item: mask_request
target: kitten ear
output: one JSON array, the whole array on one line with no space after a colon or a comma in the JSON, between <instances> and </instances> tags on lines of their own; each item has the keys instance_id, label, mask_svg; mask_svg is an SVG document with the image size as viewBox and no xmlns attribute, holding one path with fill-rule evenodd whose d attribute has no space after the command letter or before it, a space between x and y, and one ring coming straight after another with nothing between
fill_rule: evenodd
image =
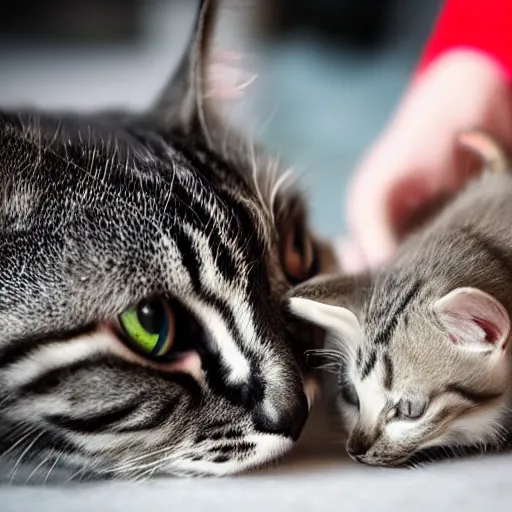
<instances>
[{"instance_id":1,"label":"kitten ear","mask_svg":"<svg viewBox=\"0 0 512 512\"><path fill-rule=\"evenodd\" d=\"M153 106L150 112L151 119L156 121L164 131L178 129L187 134L192 132L203 135L210 144L210 132L214 131L219 116L218 107L221 102L236 99L251 81L249 75L241 69L241 53L232 49L233 42L222 41L223 48L219 48L217 33L222 32L218 28L220 16L233 14L234 6L227 0L200 0L191 37L178 67Z\"/></svg>"},{"instance_id":2,"label":"kitten ear","mask_svg":"<svg viewBox=\"0 0 512 512\"><path fill-rule=\"evenodd\" d=\"M487 293L475 288L467 287L455 289L436 301L433 306L434 313L448 333L451 341L457 345L470 350L485 352L496 348L505 349L510 333L510 318L504 306L496 299Z\"/></svg>"},{"instance_id":3,"label":"kitten ear","mask_svg":"<svg viewBox=\"0 0 512 512\"><path fill-rule=\"evenodd\" d=\"M293 289L289 297L289 309L294 315L311 322L323 328L350 343L357 343L361 337L361 327L357 315L362 305L362 295L365 289L366 278L359 276L319 276Z\"/></svg>"}]
</instances>

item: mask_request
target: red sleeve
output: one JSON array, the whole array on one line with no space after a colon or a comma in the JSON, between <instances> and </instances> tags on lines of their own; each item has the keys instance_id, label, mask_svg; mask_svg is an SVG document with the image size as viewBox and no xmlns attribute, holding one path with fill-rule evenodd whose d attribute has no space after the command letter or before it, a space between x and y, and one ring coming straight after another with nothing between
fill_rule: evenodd
<instances>
[{"instance_id":1,"label":"red sleeve","mask_svg":"<svg viewBox=\"0 0 512 512\"><path fill-rule=\"evenodd\" d=\"M483 52L493 59L501 66L506 77L512 82L512 0L446 0L434 27L419 64L418 73L423 71L440 55L448 50L456 48L464 48Z\"/></svg>"}]
</instances>

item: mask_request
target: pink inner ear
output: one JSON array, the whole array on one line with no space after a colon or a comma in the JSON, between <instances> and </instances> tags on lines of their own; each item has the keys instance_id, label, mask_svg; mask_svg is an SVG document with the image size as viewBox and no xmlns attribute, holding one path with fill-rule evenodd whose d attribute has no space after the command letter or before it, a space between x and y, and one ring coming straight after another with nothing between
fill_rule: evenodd
<instances>
[{"instance_id":1,"label":"pink inner ear","mask_svg":"<svg viewBox=\"0 0 512 512\"><path fill-rule=\"evenodd\" d=\"M471 322L483 332L484 336L482 339L479 335L478 337L481 342L485 342L494 345L501 339L503 334L498 326L491 321L473 316L471 316L465 321L459 317L458 322L458 330L460 329L465 332L466 336L470 337L471 327ZM464 344L464 335L460 335L449 334L448 336L451 342L457 345ZM464 328L464 321L466 325Z\"/></svg>"},{"instance_id":2,"label":"pink inner ear","mask_svg":"<svg viewBox=\"0 0 512 512\"><path fill-rule=\"evenodd\" d=\"M500 302L490 295L480 290L473 288L457 288L435 302L434 307L439 319L445 328L451 342L457 345L484 349L486 344L497 346L504 349L510 333L510 321L508 313Z\"/></svg>"},{"instance_id":3,"label":"pink inner ear","mask_svg":"<svg viewBox=\"0 0 512 512\"><path fill-rule=\"evenodd\" d=\"M500 337L500 332L498 328L492 323L484 319L472 317L472 321L475 323L485 332L485 341L492 344L496 343Z\"/></svg>"}]
</instances>

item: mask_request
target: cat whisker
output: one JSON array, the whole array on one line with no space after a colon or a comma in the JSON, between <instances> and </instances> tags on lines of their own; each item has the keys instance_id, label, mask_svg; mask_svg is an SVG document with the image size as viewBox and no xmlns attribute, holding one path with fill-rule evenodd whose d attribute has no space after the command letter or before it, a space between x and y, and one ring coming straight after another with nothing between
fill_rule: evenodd
<instances>
[{"instance_id":1,"label":"cat whisker","mask_svg":"<svg viewBox=\"0 0 512 512\"><path fill-rule=\"evenodd\" d=\"M29 483L33 476L35 476L39 470L43 468L49 460L51 460L52 455L50 454L41 461L31 472L27 477L25 481L25 486Z\"/></svg>"},{"instance_id":2,"label":"cat whisker","mask_svg":"<svg viewBox=\"0 0 512 512\"><path fill-rule=\"evenodd\" d=\"M65 483L69 483L73 481L81 474L81 478L89 471L91 470L91 466L85 465L85 466L79 469L68 477Z\"/></svg>"},{"instance_id":3,"label":"cat whisker","mask_svg":"<svg viewBox=\"0 0 512 512\"><path fill-rule=\"evenodd\" d=\"M159 468L163 467L163 465L173 460L182 460L188 452L186 451L182 452L178 452L174 451L173 453L166 457L165 456L151 462L139 464L139 465L131 463L126 463L121 466L116 467L106 471L108 473L129 473L137 471L142 469L147 470L155 470ZM155 455L153 453L147 455Z\"/></svg>"},{"instance_id":4,"label":"cat whisker","mask_svg":"<svg viewBox=\"0 0 512 512\"><path fill-rule=\"evenodd\" d=\"M28 430L25 435L24 435L15 442L5 451L0 455L0 459L5 457L19 446L26 439L36 432L36 430L34 427L30 426L27 430Z\"/></svg>"},{"instance_id":5,"label":"cat whisker","mask_svg":"<svg viewBox=\"0 0 512 512\"><path fill-rule=\"evenodd\" d=\"M346 355L343 352L334 350L326 349L309 349L304 352L304 356L319 356L325 358L329 357L335 359L333 358L340 359L345 359Z\"/></svg>"},{"instance_id":6,"label":"cat whisker","mask_svg":"<svg viewBox=\"0 0 512 512\"><path fill-rule=\"evenodd\" d=\"M320 371L324 371L328 373L338 374L340 370L341 366L333 363L329 364L314 366L312 368Z\"/></svg>"},{"instance_id":7,"label":"cat whisker","mask_svg":"<svg viewBox=\"0 0 512 512\"><path fill-rule=\"evenodd\" d=\"M273 220L273 215L268 206L265 200L259 184L258 176L258 172L259 168L256 158L255 147L254 143L249 143L249 153L251 161L251 165L252 173L251 171L252 179L255 188L258 199L263 210L269 219Z\"/></svg>"},{"instance_id":8,"label":"cat whisker","mask_svg":"<svg viewBox=\"0 0 512 512\"><path fill-rule=\"evenodd\" d=\"M135 476L130 480L134 483L143 483L152 478L156 472L157 473L162 468L162 464L160 466L144 471L136 476Z\"/></svg>"},{"instance_id":9,"label":"cat whisker","mask_svg":"<svg viewBox=\"0 0 512 512\"><path fill-rule=\"evenodd\" d=\"M295 169L292 167L284 171L275 181L270 194L270 201L269 199L271 211L274 211L276 198L281 189L289 183L291 183L293 178L295 174ZM276 165L276 175L277 173L277 163Z\"/></svg>"},{"instance_id":10,"label":"cat whisker","mask_svg":"<svg viewBox=\"0 0 512 512\"><path fill-rule=\"evenodd\" d=\"M122 462L122 466L115 466L111 469L103 470L106 472L114 472L118 470L118 468L124 469L130 466L134 466L136 462L142 461L160 454L170 451L170 447L165 447L160 449L154 450L148 453L130 458Z\"/></svg>"},{"instance_id":11,"label":"cat whisker","mask_svg":"<svg viewBox=\"0 0 512 512\"><path fill-rule=\"evenodd\" d=\"M14 483L14 479L18 469L26 455L28 455L30 451L40 438L42 437L43 433L41 432L31 441L18 458L11 472L10 484Z\"/></svg>"},{"instance_id":12,"label":"cat whisker","mask_svg":"<svg viewBox=\"0 0 512 512\"><path fill-rule=\"evenodd\" d=\"M307 359L313 358L311 359L318 359L322 361L331 362L336 362L340 364L341 365L345 364L349 360L345 357L341 357L336 355L321 355L313 356L309 355L311 356L307 356L306 355Z\"/></svg>"}]
</instances>

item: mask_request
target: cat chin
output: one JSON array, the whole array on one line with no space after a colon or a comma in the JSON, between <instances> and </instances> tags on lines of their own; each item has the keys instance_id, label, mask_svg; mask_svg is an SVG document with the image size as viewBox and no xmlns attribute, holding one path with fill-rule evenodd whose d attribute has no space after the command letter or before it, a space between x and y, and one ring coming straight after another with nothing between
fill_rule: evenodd
<instances>
[{"instance_id":1,"label":"cat chin","mask_svg":"<svg viewBox=\"0 0 512 512\"><path fill-rule=\"evenodd\" d=\"M202 460L188 460L186 459L178 460L166 466L164 465L159 473L170 476L231 476L245 471L259 468L268 464L277 462L277 460L290 450L294 444L292 440L284 437L270 434L252 434L245 437L243 442L254 443L255 447L253 454L240 460L234 458L223 462L216 462L212 460L207 460L206 457Z\"/></svg>"},{"instance_id":2,"label":"cat chin","mask_svg":"<svg viewBox=\"0 0 512 512\"><path fill-rule=\"evenodd\" d=\"M375 460L361 461L365 464L383 466L400 466L424 451L440 448L447 448L483 446L500 448L504 441L504 427L508 410L505 403L491 408L487 407L479 409L452 422L447 429L434 438L424 442L412 453L407 456L393 460ZM340 409L340 414L344 427L349 435L357 422L358 414L352 411L352 407L344 405Z\"/></svg>"},{"instance_id":3,"label":"cat chin","mask_svg":"<svg viewBox=\"0 0 512 512\"><path fill-rule=\"evenodd\" d=\"M207 460L208 454L201 458L199 452L195 460L180 456L179 452L168 461L155 461L150 463L144 462L144 455L140 456L140 464L121 464L117 467L110 467L103 465L100 460L93 464L88 458L75 454L61 454L54 463L54 453L50 451L41 454L41 458L27 465L30 476L26 481L35 483L45 481L60 483L79 481L99 480L115 478L121 480L144 480L154 476L185 477L220 477L234 475L244 471L256 469L274 463L291 449L294 443L290 439L270 434L250 434L243 439L243 443L253 443L256 447L251 455L238 460L234 458L221 462L213 460Z\"/></svg>"}]
</instances>

